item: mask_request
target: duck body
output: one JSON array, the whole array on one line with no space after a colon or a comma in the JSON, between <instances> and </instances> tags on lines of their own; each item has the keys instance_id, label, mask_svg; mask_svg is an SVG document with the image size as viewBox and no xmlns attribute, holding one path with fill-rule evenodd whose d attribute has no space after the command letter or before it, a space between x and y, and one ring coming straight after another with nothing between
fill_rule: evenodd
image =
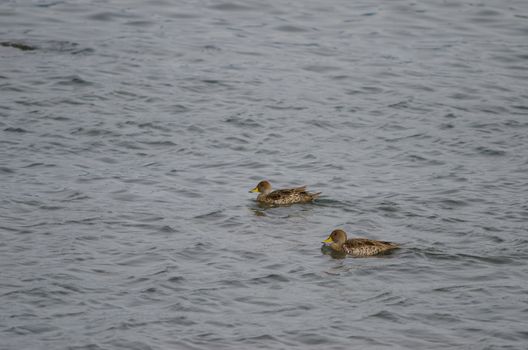
<instances>
[{"instance_id":1,"label":"duck body","mask_svg":"<svg viewBox=\"0 0 528 350\"><path fill-rule=\"evenodd\" d=\"M271 184L267 181L261 181L255 188L250 191L259 193L256 200L260 203L271 205L286 205L298 203L307 203L312 201L318 197L321 193L311 193L306 190L306 186L288 189L283 189L272 191L271 188Z\"/></svg>"},{"instance_id":2,"label":"duck body","mask_svg":"<svg viewBox=\"0 0 528 350\"><path fill-rule=\"evenodd\" d=\"M347 239L346 233L342 230L334 230L327 239L322 242L325 243L329 243L330 248L335 252L342 253L356 257L364 257L377 255L398 248L399 245L391 242L360 238Z\"/></svg>"}]
</instances>

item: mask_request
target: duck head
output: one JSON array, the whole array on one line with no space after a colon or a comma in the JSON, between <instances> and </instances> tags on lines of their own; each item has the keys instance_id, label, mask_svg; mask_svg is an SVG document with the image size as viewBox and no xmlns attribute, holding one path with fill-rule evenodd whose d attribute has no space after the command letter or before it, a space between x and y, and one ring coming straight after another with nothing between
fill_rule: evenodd
<instances>
[{"instance_id":1,"label":"duck head","mask_svg":"<svg viewBox=\"0 0 528 350\"><path fill-rule=\"evenodd\" d=\"M346 242L347 238L346 232L340 229L335 229L329 236L326 240L322 241L324 243L328 243L335 244L338 246L340 246Z\"/></svg>"},{"instance_id":2,"label":"duck head","mask_svg":"<svg viewBox=\"0 0 528 350\"><path fill-rule=\"evenodd\" d=\"M250 193L255 192L265 194L267 194L271 192L271 185L268 181L264 180L264 181L259 182L257 186L253 189L249 191Z\"/></svg>"}]
</instances>

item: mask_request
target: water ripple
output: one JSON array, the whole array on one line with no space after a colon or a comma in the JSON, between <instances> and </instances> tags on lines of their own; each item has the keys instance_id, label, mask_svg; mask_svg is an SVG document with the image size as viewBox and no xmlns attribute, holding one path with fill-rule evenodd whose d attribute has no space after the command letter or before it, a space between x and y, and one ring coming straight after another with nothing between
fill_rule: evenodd
<instances>
[{"instance_id":1,"label":"water ripple","mask_svg":"<svg viewBox=\"0 0 528 350\"><path fill-rule=\"evenodd\" d=\"M356 348L442 349L446 347L522 348L526 342L524 297L526 288L527 159L526 2L516 0L503 4L462 2L414 3L331 2L274 0L264 5L255 1L191 2L108 2L0 2L3 34L0 40L0 177L0 268L0 328L3 348L139 349ZM402 248L392 254L370 259L344 258L321 248L321 241L336 227L351 235L398 242ZM313 204L278 207L259 206L248 190L265 178L279 188L305 184L324 195Z\"/></svg>"}]
</instances>

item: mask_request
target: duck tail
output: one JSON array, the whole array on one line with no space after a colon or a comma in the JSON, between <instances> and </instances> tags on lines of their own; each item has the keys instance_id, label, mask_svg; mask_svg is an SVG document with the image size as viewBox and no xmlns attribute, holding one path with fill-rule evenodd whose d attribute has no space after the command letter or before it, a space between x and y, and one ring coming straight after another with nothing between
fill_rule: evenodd
<instances>
[{"instance_id":1,"label":"duck tail","mask_svg":"<svg viewBox=\"0 0 528 350\"><path fill-rule=\"evenodd\" d=\"M313 199L317 199L321 194L323 192L318 192L316 193L312 193L311 195Z\"/></svg>"},{"instance_id":2,"label":"duck tail","mask_svg":"<svg viewBox=\"0 0 528 350\"><path fill-rule=\"evenodd\" d=\"M400 244L392 242L385 241L381 242L387 245L389 249L393 249L400 248Z\"/></svg>"}]
</instances>

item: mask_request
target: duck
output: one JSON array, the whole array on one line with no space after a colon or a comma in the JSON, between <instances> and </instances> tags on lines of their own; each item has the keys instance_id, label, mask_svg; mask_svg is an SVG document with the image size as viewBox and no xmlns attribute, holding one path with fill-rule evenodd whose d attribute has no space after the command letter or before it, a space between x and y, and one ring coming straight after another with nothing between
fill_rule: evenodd
<instances>
[{"instance_id":1,"label":"duck","mask_svg":"<svg viewBox=\"0 0 528 350\"><path fill-rule=\"evenodd\" d=\"M357 257L366 257L375 255L399 248L399 245L395 243L364 238L356 238L348 239L346 232L340 229L335 229L326 240L322 241L322 243L329 244L329 247L335 252Z\"/></svg>"},{"instance_id":2,"label":"duck","mask_svg":"<svg viewBox=\"0 0 528 350\"><path fill-rule=\"evenodd\" d=\"M299 203L307 203L312 201L318 197L322 192L314 193L306 192L306 186L287 189L281 189L273 191L270 182L264 180L259 182L256 187L249 191L251 193L259 193L256 199L259 203L273 205L285 205Z\"/></svg>"}]
</instances>

